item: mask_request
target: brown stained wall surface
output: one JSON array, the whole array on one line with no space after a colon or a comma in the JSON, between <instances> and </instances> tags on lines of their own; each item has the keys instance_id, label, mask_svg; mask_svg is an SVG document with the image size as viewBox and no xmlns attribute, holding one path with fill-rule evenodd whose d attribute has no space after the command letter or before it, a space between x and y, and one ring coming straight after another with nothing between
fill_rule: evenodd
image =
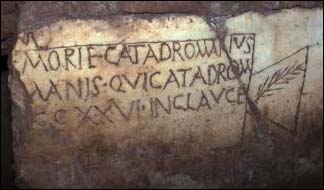
<instances>
[{"instance_id":1,"label":"brown stained wall surface","mask_svg":"<svg viewBox=\"0 0 324 190\"><path fill-rule=\"evenodd\" d=\"M243 2L229 1L219 1L215 2L205 1L156 1L148 2L142 1L104 2L85 2L74 3L76 2L29 2L24 7L24 11L20 11L20 22L25 24L20 25L19 31L24 30L30 27L34 28L35 27L53 22L57 19L66 18L103 18L118 14L152 14L175 13L186 13L203 15L224 16L234 16L249 11L255 11L267 14L277 10L299 7L304 8L308 8L323 7L323 1L247 1ZM16 29L19 12L19 8L24 4L24 1L1 1L1 55L7 55L12 47L13 39ZM35 23L36 19L41 19L36 22ZM55 11L55 15L51 13Z\"/></svg>"}]
</instances>

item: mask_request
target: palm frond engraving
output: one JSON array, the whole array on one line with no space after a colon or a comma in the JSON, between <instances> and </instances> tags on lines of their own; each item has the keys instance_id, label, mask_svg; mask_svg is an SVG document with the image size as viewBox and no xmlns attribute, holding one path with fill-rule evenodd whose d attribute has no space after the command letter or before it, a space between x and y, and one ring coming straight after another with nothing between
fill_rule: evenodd
<instances>
[{"instance_id":1,"label":"palm frond engraving","mask_svg":"<svg viewBox=\"0 0 324 190\"><path fill-rule=\"evenodd\" d=\"M263 97L272 96L274 92L283 89L282 85L287 84L292 80L299 74L303 72L305 72L305 63L301 63L301 64L289 66L280 69L275 72L272 76L268 76L264 82L258 86L257 98L256 101Z\"/></svg>"}]
</instances>

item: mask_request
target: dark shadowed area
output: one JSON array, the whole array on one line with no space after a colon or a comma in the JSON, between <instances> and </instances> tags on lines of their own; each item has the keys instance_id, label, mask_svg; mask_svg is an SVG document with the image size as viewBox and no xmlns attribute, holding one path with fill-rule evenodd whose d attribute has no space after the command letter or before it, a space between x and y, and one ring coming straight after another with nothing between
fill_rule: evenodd
<instances>
[{"instance_id":1,"label":"dark shadowed area","mask_svg":"<svg viewBox=\"0 0 324 190\"><path fill-rule=\"evenodd\" d=\"M13 166L12 145L12 133L10 125L11 118L10 109L10 99L9 90L7 85L8 77L8 71L7 62L8 56L1 56L1 65L0 63L1 69L1 188L14 188L14 180L12 166Z\"/></svg>"}]
</instances>

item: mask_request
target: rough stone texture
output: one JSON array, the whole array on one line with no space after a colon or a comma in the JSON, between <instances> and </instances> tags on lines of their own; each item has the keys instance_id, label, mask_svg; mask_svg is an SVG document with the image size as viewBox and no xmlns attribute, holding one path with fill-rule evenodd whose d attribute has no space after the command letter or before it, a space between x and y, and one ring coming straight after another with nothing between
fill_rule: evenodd
<instances>
[{"instance_id":1,"label":"rough stone texture","mask_svg":"<svg viewBox=\"0 0 324 190\"><path fill-rule=\"evenodd\" d=\"M304 8L308 8L323 7L323 2L321 1L274 1L273 4L273 9L284 9L300 7Z\"/></svg>"},{"instance_id":2,"label":"rough stone texture","mask_svg":"<svg viewBox=\"0 0 324 190\"><path fill-rule=\"evenodd\" d=\"M201 3L197 1L166 1L168 2L160 1L154 1L150 2L140 1L123 1L122 4L122 11L126 12L127 13L175 13L173 12L180 13L196 13L200 12L204 9L203 8Z\"/></svg>"},{"instance_id":3,"label":"rough stone texture","mask_svg":"<svg viewBox=\"0 0 324 190\"><path fill-rule=\"evenodd\" d=\"M120 5L104 4L102 8L100 3L88 4L87 8L81 3L55 4L54 8L33 2L25 4L22 10L31 10L23 12L19 24L19 34L12 56L10 81L13 103L12 109L15 153L17 185L30 188L135 188L240 188L322 187L323 167L323 20L323 8L274 11L266 15L254 12L250 12L236 16L241 11L230 4L251 6L252 10L274 9L274 7L321 6L316 3L286 3L270 2L250 4L213 2L205 15L171 14L139 15L117 15ZM162 61L163 42L171 49L173 56ZM179 69L192 68L187 74L189 81L185 84ZM161 107L154 98L159 98L165 107L171 106L171 113ZM211 55L201 55L198 50L205 46ZM102 15L92 10L107 10L114 6L109 12ZM157 13L153 8L144 8L136 13L144 13L148 10ZM139 50L131 49L134 44L145 46ZM193 49L186 51L186 47L194 47L197 54L192 54ZM123 88L118 90L118 81L123 81ZM127 9L135 12L136 3ZM312 176L313 181L308 180L306 176ZM225 8L218 13L219 6ZM58 7L70 12L59 11ZM171 7L166 5L163 12ZM169 12L181 12L174 9ZM81 12L90 9L86 14ZM44 13L48 17L40 17ZM169 96L172 101L168 104ZM160 115L156 115L158 108Z\"/></svg>"},{"instance_id":4,"label":"rough stone texture","mask_svg":"<svg viewBox=\"0 0 324 190\"><path fill-rule=\"evenodd\" d=\"M27 26L32 26L33 28L51 23L64 19L102 19L118 13L120 8L120 3L115 1L99 2L101 1L84 1L80 2L74 1L60 1L52 2L45 1L41 2L26 2L23 7L20 13L19 22L18 31L27 30L32 28ZM36 24L35 20L39 20Z\"/></svg>"},{"instance_id":5,"label":"rough stone texture","mask_svg":"<svg viewBox=\"0 0 324 190\"><path fill-rule=\"evenodd\" d=\"M14 12L18 11L17 10L17 3L19 2L15 1L1 1L1 12L2 14L6 14Z\"/></svg>"},{"instance_id":6,"label":"rough stone texture","mask_svg":"<svg viewBox=\"0 0 324 190\"><path fill-rule=\"evenodd\" d=\"M252 3L247 1L233 2L235 1L214 1L212 2L203 2L205 6L208 11L208 13L217 16L232 16L240 14L251 10L261 12L272 11L273 7L274 1L265 1L267 2L261 1L256 1Z\"/></svg>"},{"instance_id":7,"label":"rough stone texture","mask_svg":"<svg viewBox=\"0 0 324 190\"><path fill-rule=\"evenodd\" d=\"M25 8L21 13L22 24L20 24L20 31L44 25L48 23L54 22L64 18L69 19L81 18L85 19L90 18L107 19L110 15L135 13L139 14L152 13L156 14L171 13L187 13L203 15L224 16L230 16L237 15L249 11L255 11L268 14L281 9L286 9L299 7L304 8L308 8L323 7L323 1L266 1L262 2L258 1L247 1L243 2L233 1L219 1L215 2L209 1L201 1L197 2L191 1L171 1L139 2L133 1L121 2L100 2L96 1L88 2L32 2L27 2L27 5L23 6L24 1L1 1L1 51L2 55L7 55L12 48L13 38L13 34L15 33L19 7L23 7ZM37 21L39 22L33 22L38 18L43 18ZM55 12L55 16L48 13Z\"/></svg>"},{"instance_id":8,"label":"rough stone texture","mask_svg":"<svg viewBox=\"0 0 324 190\"><path fill-rule=\"evenodd\" d=\"M1 56L9 54L10 50L11 49L12 49L14 39L13 38L16 30L18 14L18 2L14 1L1 1ZM4 64L6 63L1 63Z\"/></svg>"},{"instance_id":9,"label":"rough stone texture","mask_svg":"<svg viewBox=\"0 0 324 190\"><path fill-rule=\"evenodd\" d=\"M308 8L323 7L323 2L319 1L264 1L238 1L240 2L232 1L215 1L211 2L202 2L205 6L208 11L209 14L220 16L229 16L238 15L248 11L254 11L259 12L265 14L276 12L276 10L285 9L295 8L299 7L304 8Z\"/></svg>"},{"instance_id":10,"label":"rough stone texture","mask_svg":"<svg viewBox=\"0 0 324 190\"><path fill-rule=\"evenodd\" d=\"M8 72L2 72L1 70L1 188L7 188L11 189L14 187L13 180L14 179L13 174L13 170L12 166L13 160L12 147L11 149L12 143L11 145L12 139L11 125L10 104L10 98L8 86ZM2 59L3 62L6 59Z\"/></svg>"}]
</instances>

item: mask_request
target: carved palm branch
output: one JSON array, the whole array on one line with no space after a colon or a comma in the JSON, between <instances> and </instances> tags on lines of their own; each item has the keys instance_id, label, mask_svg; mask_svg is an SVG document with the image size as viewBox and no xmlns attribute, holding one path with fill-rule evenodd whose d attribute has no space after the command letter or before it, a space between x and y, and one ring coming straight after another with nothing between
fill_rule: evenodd
<instances>
[{"instance_id":1,"label":"carved palm branch","mask_svg":"<svg viewBox=\"0 0 324 190\"><path fill-rule=\"evenodd\" d=\"M256 101L257 103L259 99L263 97L272 96L275 91L282 90L283 86L281 85L287 84L292 80L299 74L305 71L305 65L306 64L302 63L298 65L296 65L288 66L282 69L282 68L276 71L272 76L268 76L265 81L261 84L259 85L257 95Z\"/></svg>"}]
</instances>

